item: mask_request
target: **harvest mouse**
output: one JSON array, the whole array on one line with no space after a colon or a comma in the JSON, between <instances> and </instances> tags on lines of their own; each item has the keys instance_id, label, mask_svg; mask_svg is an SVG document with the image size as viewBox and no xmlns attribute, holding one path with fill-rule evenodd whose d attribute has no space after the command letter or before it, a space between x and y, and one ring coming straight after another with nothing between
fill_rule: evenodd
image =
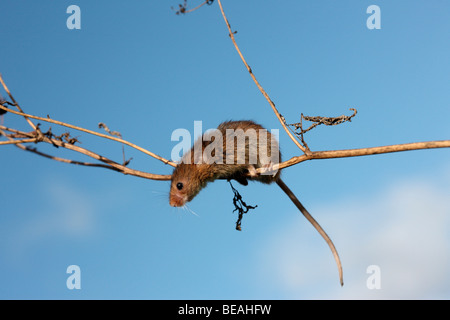
<instances>
[{"instance_id":1,"label":"harvest mouse","mask_svg":"<svg viewBox=\"0 0 450 320\"><path fill-rule=\"evenodd\" d=\"M267 130L253 121L245 120L241 121L229 121L221 123L216 130L206 133L195 142L193 147L183 155L181 161L174 170L171 178L170 197L169 202L171 206L180 207L193 199L208 183L218 179L235 180L244 185L248 185L248 180L269 184L275 181L308 220L323 237L331 249L338 266L340 282L343 286L343 278L341 262L333 243L329 237L317 222L309 213L280 177L280 170L274 171L272 166L281 162L281 154L276 138ZM264 173L258 174L256 169L263 168Z\"/></svg>"}]
</instances>

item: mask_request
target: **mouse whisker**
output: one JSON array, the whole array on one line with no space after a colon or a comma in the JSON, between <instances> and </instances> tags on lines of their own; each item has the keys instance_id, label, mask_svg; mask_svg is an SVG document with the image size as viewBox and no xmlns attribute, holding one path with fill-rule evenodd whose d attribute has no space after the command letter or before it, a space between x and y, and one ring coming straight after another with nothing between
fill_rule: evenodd
<instances>
[{"instance_id":1,"label":"mouse whisker","mask_svg":"<svg viewBox=\"0 0 450 320\"><path fill-rule=\"evenodd\" d=\"M158 191L152 190L151 193L156 197L168 197L169 195L169 193L164 191Z\"/></svg>"},{"instance_id":2,"label":"mouse whisker","mask_svg":"<svg viewBox=\"0 0 450 320\"><path fill-rule=\"evenodd\" d=\"M194 215L198 217L200 216L196 213L190 208L185 204L182 208L188 211Z\"/></svg>"},{"instance_id":3,"label":"mouse whisker","mask_svg":"<svg viewBox=\"0 0 450 320\"><path fill-rule=\"evenodd\" d=\"M151 192L157 194L162 194L166 195L169 193L165 191L163 191L165 192L161 191L152 190Z\"/></svg>"}]
</instances>

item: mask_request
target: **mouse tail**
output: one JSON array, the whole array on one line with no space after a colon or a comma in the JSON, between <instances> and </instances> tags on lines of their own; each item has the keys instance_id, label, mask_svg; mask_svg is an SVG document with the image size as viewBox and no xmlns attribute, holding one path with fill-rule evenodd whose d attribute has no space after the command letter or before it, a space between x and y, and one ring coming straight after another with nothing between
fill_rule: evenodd
<instances>
[{"instance_id":1,"label":"mouse tail","mask_svg":"<svg viewBox=\"0 0 450 320\"><path fill-rule=\"evenodd\" d=\"M288 196L305 217L314 227L320 234L324 239L330 248L334 256L337 266L338 266L340 282L341 286L343 286L343 275L342 264L340 258L336 249L331 239L319 224L305 208L294 194L283 181L279 177L276 181L278 185Z\"/></svg>"}]
</instances>

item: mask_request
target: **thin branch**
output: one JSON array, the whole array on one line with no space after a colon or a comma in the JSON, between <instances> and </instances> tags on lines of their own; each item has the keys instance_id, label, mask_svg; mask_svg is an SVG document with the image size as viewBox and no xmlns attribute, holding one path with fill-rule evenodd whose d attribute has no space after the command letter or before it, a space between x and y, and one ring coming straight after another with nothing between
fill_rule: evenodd
<instances>
[{"instance_id":1,"label":"thin branch","mask_svg":"<svg viewBox=\"0 0 450 320\"><path fill-rule=\"evenodd\" d=\"M212 4L213 1L209 0L205 0L205 1L196 7L192 9L186 10L182 13L189 13L194 11L198 9L204 5L207 4Z\"/></svg>"},{"instance_id":2,"label":"thin branch","mask_svg":"<svg viewBox=\"0 0 450 320\"><path fill-rule=\"evenodd\" d=\"M309 154L310 151L303 146L301 144L295 137L288 128L282 116L277 109L273 101L272 101L267 93L260 84L254 75L252 70L246 61L244 57L235 40L234 33L236 32L232 32L230 24L225 14L220 0L218 0L219 6L223 17L229 32L229 35L240 57L247 69L250 75L258 88L263 95L269 103L272 109L286 132L291 139L304 153Z\"/></svg>"},{"instance_id":3,"label":"thin branch","mask_svg":"<svg viewBox=\"0 0 450 320\"><path fill-rule=\"evenodd\" d=\"M0 141L0 145L17 144L25 143L36 142L37 139L35 138L29 138L31 139L15 140L14 139L12 140L4 141Z\"/></svg>"},{"instance_id":4,"label":"thin branch","mask_svg":"<svg viewBox=\"0 0 450 320\"><path fill-rule=\"evenodd\" d=\"M303 145L308 150L310 150L304 138L304 134L318 126L323 124L327 126L333 126L341 124L345 122L351 122L351 119L356 116L357 110L353 108L349 109L353 111L353 114L349 116L343 115L336 117L309 116L304 116L302 112L300 122L287 125L295 128L294 133L300 140ZM303 128L303 120L308 121L313 123L306 129Z\"/></svg>"},{"instance_id":5,"label":"thin branch","mask_svg":"<svg viewBox=\"0 0 450 320\"><path fill-rule=\"evenodd\" d=\"M294 157L277 165L273 165L273 170L278 170L289 167L308 160L342 158L364 156L389 153L408 151L439 148L450 148L450 140L442 140L438 141L418 142L412 143L400 144L367 148L321 151L316 151L303 155ZM257 173L264 173L264 168L258 168Z\"/></svg>"},{"instance_id":6,"label":"thin branch","mask_svg":"<svg viewBox=\"0 0 450 320\"><path fill-rule=\"evenodd\" d=\"M47 122L55 124L80 131L111 140L122 143L140 151L155 158L156 159L161 161L166 164L176 167L175 163L168 160L145 149L125 140L108 135L99 133L91 130L86 129L66 123L48 118L45 118L31 115L20 112L18 112L0 105L0 109L2 109L8 112L25 117Z\"/></svg>"},{"instance_id":7,"label":"thin branch","mask_svg":"<svg viewBox=\"0 0 450 320\"><path fill-rule=\"evenodd\" d=\"M16 145L23 150L31 152L50 159L61 162L66 163L85 166L94 167L98 167L107 169L122 173L126 175L130 175L134 176L148 179L153 180L170 180L171 176L169 175L163 175L153 174L137 170L131 169L116 163L111 160L108 161L109 164L107 164L84 162L54 156L41 152L34 148L26 147L22 145ZM106 158L98 155L99 159L102 158L104 162ZM111 164L114 163L114 165Z\"/></svg>"},{"instance_id":8,"label":"thin branch","mask_svg":"<svg viewBox=\"0 0 450 320\"><path fill-rule=\"evenodd\" d=\"M198 6L188 10L187 8L188 4L187 5L187 0L184 0L183 4L180 4L178 5L179 9L175 12L177 15L182 14L190 13L198 9L204 5L206 4L210 5L215 1L213 0L207 0L203 2L199 5ZM173 6L172 8L171 6L172 10L174 10Z\"/></svg>"},{"instance_id":9,"label":"thin branch","mask_svg":"<svg viewBox=\"0 0 450 320\"><path fill-rule=\"evenodd\" d=\"M229 32L229 35L240 57L258 88L270 104L278 119L291 139L305 154L300 156L294 157L287 161L273 166L274 170L285 168L307 160L318 159L324 159L348 157L362 156L369 155L396 152L413 150L437 148L445 148L450 147L450 140L413 143L379 147L344 150L319 151L311 152L309 148L305 147L298 141L287 127L284 119L278 111L273 102L257 80L239 48L236 42L229 22L225 14L220 0L218 0L219 6L223 17ZM265 168L261 168L256 171L261 174Z\"/></svg>"},{"instance_id":10,"label":"thin branch","mask_svg":"<svg viewBox=\"0 0 450 320\"><path fill-rule=\"evenodd\" d=\"M60 162L79 165L86 166L95 167L99 167L121 172L121 170L112 166L104 164L84 162L53 156L46 153L39 151L35 148L33 148L19 144L16 146L25 151L31 152L46 158Z\"/></svg>"},{"instance_id":11,"label":"thin branch","mask_svg":"<svg viewBox=\"0 0 450 320\"><path fill-rule=\"evenodd\" d=\"M80 153L102 162L105 164L96 164L61 158L48 155L31 148L23 146L20 142L14 143L17 146L23 150L30 151L54 160L73 164L106 168L126 174L153 180L170 180L172 175L164 175L154 174L132 169L129 168L116 162L98 154L87 149L64 142L57 139L53 139L42 135L39 142L44 142ZM31 142L35 142L38 140L35 136L38 134L35 132L25 132L0 126L0 132L10 140L15 141L7 135L4 131L9 131L21 136L22 137L28 137L33 138Z\"/></svg>"},{"instance_id":12,"label":"thin branch","mask_svg":"<svg viewBox=\"0 0 450 320\"><path fill-rule=\"evenodd\" d=\"M3 126L4 125L0 125L0 133L1 131L1 130L15 133L16 135L13 137L30 137L30 134L28 133L25 134L27 135L23 135L23 131L19 131L19 130ZM2 135L4 135L10 137L11 137L11 134L2 133Z\"/></svg>"},{"instance_id":13,"label":"thin branch","mask_svg":"<svg viewBox=\"0 0 450 320\"><path fill-rule=\"evenodd\" d=\"M345 122L351 122L351 119L356 116L357 112L357 110L353 108L348 109L354 112L353 113L353 114L349 116L343 115L337 117L333 117L311 116L307 116L301 115L304 120L309 121L314 123L307 129L303 130L302 125L301 127L302 122L293 124L290 124L296 127L296 129L300 128L303 133L305 133L309 131L315 127L319 125L324 124L327 126L333 126L341 124Z\"/></svg>"},{"instance_id":14,"label":"thin branch","mask_svg":"<svg viewBox=\"0 0 450 320\"><path fill-rule=\"evenodd\" d=\"M0 82L7 93L11 100L19 111L23 113L23 110L16 101L12 95L3 79L1 73L0 76ZM28 117L24 117L25 119L33 129L34 130L36 130L36 126L35 125Z\"/></svg>"}]
</instances>

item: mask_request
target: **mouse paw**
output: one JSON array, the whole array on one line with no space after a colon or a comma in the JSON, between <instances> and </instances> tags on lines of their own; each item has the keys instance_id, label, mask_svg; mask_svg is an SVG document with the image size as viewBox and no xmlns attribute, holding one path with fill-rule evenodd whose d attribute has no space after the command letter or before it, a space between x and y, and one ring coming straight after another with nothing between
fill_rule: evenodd
<instances>
[{"instance_id":1,"label":"mouse paw","mask_svg":"<svg viewBox=\"0 0 450 320\"><path fill-rule=\"evenodd\" d=\"M253 178L258 176L258 174L255 167L253 165L249 165L247 168L248 172L251 177L253 177Z\"/></svg>"},{"instance_id":2,"label":"mouse paw","mask_svg":"<svg viewBox=\"0 0 450 320\"><path fill-rule=\"evenodd\" d=\"M270 175L274 177L277 173L277 170L274 170L274 166L272 162L269 162L269 163L262 166L261 168L262 170L261 175Z\"/></svg>"}]
</instances>

